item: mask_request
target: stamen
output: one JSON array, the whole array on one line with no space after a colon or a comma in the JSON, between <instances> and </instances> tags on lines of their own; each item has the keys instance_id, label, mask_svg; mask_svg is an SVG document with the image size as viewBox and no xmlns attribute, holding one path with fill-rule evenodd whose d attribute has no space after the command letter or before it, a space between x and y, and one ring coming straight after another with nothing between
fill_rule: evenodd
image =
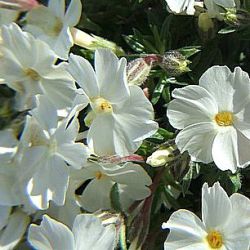
<instances>
[{"instance_id":1,"label":"stamen","mask_svg":"<svg viewBox=\"0 0 250 250\"><path fill-rule=\"evenodd\" d=\"M207 236L206 239L211 249L220 249L222 247L223 243L223 238L220 232L213 230L214 231L210 231Z\"/></svg>"},{"instance_id":2,"label":"stamen","mask_svg":"<svg viewBox=\"0 0 250 250\"><path fill-rule=\"evenodd\" d=\"M91 106L94 112L97 113L111 113L113 112L113 108L110 102L107 100L101 97L94 97L96 98L91 98Z\"/></svg>"},{"instance_id":3,"label":"stamen","mask_svg":"<svg viewBox=\"0 0 250 250\"><path fill-rule=\"evenodd\" d=\"M29 77L33 80L36 81L40 80L41 77L40 76L36 71L30 68L28 68L24 70L25 75Z\"/></svg>"},{"instance_id":4,"label":"stamen","mask_svg":"<svg viewBox=\"0 0 250 250\"><path fill-rule=\"evenodd\" d=\"M215 115L214 120L216 121L217 125L222 126L231 126L233 124L234 116L233 118L233 113L231 112L226 111L222 111Z\"/></svg>"}]
</instances>

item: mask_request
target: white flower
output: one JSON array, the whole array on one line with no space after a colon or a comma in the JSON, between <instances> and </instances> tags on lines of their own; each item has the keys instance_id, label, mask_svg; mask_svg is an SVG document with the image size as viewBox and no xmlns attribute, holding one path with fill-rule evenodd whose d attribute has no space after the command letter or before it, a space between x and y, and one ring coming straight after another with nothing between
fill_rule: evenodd
<instances>
[{"instance_id":1,"label":"white flower","mask_svg":"<svg viewBox=\"0 0 250 250\"><path fill-rule=\"evenodd\" d=\"M29 223L29 218L26 214L19 210L17 210L11 214L11 207L8 207L0 206L0 246L1 250L9 250L14 249L17 244L21 241L24 234Z\"/></svg>"},{"instance_id":2,"label":"white flower","mask_svg":"<svg viewBox=\"0 0 250 250\"><path fill-rule=\"evenodd\" d=\"M186 13L188 15L193 15L195 14L195 10L194 6L197 5L201 5L202 7L202 3L195 0L166 0L168 7L169 11L174 13L177 14L181 14Z\"/></svg>"},{"instance_id":3,"label":"white flower","mask_svg":"<svg viewBox=\"0 0 250 250\"><path fill-rule=\"evenodd\" d=\"M207 163L214 161L217 166L222 170L230 169L234 173L237 167L245 167L250 161L250 156L247 150L250 146L250 132L249 128L250 120L250 108L249 104L250 98L250 80L248 74L237 67L233 73L225 66L214 66L206 71L201 77L199 82L199 86L192 85L179 89L175 89L172 94L177 99L170 102L167 111L167 115L172 126L178 129L182 129L176 137L176 143L181 152L188 151L195 161Z\"/></svg>"},{"instance_id":4,"label":"white flower","mask_svg":"<svg viewBox=\"0 0 250 250\"><path fill-rule=\"evenodd\" d=\"M119 59L110 51L104 49L96 50L95 57L95 72L87 60L81 57L71 54L69 60L69 71L80 86L87 97L92 109L89 113L91 117L90 128L87 137L88 144L97 155L112 155L127 156L135 152L141 144L142 140L150 136L156 132L158 125L153 120L153 108L151 104L145 96L142 90L136 86L128 86L126 76L126 58Z\"/></svg>"},{"instance_id":5,"label":"white flower","mask_svg":"<svg viewBox=\"0 0 250 250\"><path fill-rule=\"evenodd\" d=\"M163 228L169 228L170 232L165 242L164 246L164 250L191 249L198 249L203 250L208 249L243 250L247 250L250 242L250 200L241 194L236 193L229 197L217 181L210 189L207 184L204 184L202 190L202 221L194 214L187 210L182 209L175 212L171 215L167 223L163 223Z\"/></svg>"},{"instance_id":6,"label":"white flower","mask_svg":"<svg viewBox=\"0 0 250 250\"><path fill-rule=\"evenodd\" d=\"M139 165L128 162L121 166L113 164L107 164L103 165L95 163L90 164L79 171L76 171L72 177L73 180L79 185L83 184L86 180L91 180L86 187L81 195L78 200L81 206L88 211L92 212L101 209L107 209L111 208L110 192L113 187L117 182L120 201L121 204L124 209L127 209L129 205L131 205L133 201L138 200L142 200L149 196L151 192L148 186L152 184L151 178L150 178L145 170Z\"/></svg>"},{"instance_id":7,"label":"white flower","mask_svg":"<svg viewBox=\"0 0 250 250\"><path fill-rule=\"evenodd\" d=\"M114 249L115 245L115 235L116 231L114 225L103 226L99 218L91 214L83 214L76 216L73 226L72 232L68 227L61 223L53 219L46 215L44 215L40 226L32 224L29 229L28 239L31 244L35 249L40 250L101 250L110 250Z\"/></svg>"},{"instance_id":8,"label":"white flower","mask_svg":"<svg viewBox=\"0 0 250 250\"><path fill-rule=\"evenodd\" d=\"M11 25L2 27L2 35L3 43L1 47L0 75L6 82L9 87L17 91L18 101L18 108L21 110L31 108L33 107L34 97L37 94L45 94L57 108L65 108L71 105L75 95L75 86L70 75L64 69L65 64L54 65L57 59L53 51L49 48L47 44L35 38L28 33L24 32L13 22Z\"/></svg>"},{"instance_id":9,"label":"white flower","mask_svg":"<svg viewBox=\"0 0 250 250\"><path fill-rule=\"evenodd\" d=\"M62 59L68 59L68 54L70 49L74 44L70 29L76 25L80 19L82 7L80 0L71 0L66 12L65 11L65 0L50 0L47 7L42 5L32 10L27 14L26 18L27 24L25 28L35 36L49 44L52 50L54 50L58 57Z\"/></svg>"},{"instance_id":10,"label":"white flower","mask_svg":"<svg viewBox=\"0 0 250 250\"><path fill-rule=\"evenodd\" d=\"M76 117L78 113L73 110L68 117L61 121L58 121L57 115L57 111L45 96L40 96L37 108L31 111L32 116L27 116L26 124L21 139L21 148L23 152L21 163L21 169L20 174L24 180L27 180L27 191L30 198L35 206L40 209L46 209L50 200L52 200L58 205L63 205L65 200L65 194L67 189L69 177L69 166L70 166L76 169L80 169L88 157L88 149L81 143L75 143L75 140L78 134L79 125Z\"/></svg>"}]
</instances>

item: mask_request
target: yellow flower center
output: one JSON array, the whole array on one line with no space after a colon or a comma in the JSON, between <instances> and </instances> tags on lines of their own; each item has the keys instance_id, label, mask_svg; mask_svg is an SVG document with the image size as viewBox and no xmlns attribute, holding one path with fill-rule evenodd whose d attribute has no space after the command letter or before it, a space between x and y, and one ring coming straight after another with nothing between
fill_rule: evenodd
<instances>
[{"instance_id":1,"label":"yellow flower center","mask_svg":"<svg viewBox=\"0 0 250 250\"><path fill-rule=\"evenodd\" d=\"M210 231L206 237L206 239L208 243L210 248L213 249L220 249L222 247L223 243L223 238L220 232L213 230L211 231Z\"/></svg>"},{"instance_id":2,"label":"yellow flower center","mask_svg":"<svg viewBox=\"0 0 250 250\"><path fill-rule=\"evenodd\" d=\"M29 77L33 80L36 81L40 80L41 77L40 76L36 71L30 68L28 68L24 70L25 75Z\"/></svg>"},{"instance_id":3,"label":"yellow flower center","mask_svg":"<svg viewBox=\"0 0 250 250\"><path fill-rule=\"evenodd\" d=\"M98 171L95 173L95 177L98 181L99 180L105 177L106 175L101 172L102 171Z\"/></svg>"},{"instance_id":4,"label":"yellow flower center","mask_svg":"<svg viewBox=\"0 0 250 250\"><path fill-rule=\"evenodd\" d=\"M112 113L113 111L112 104L111 106L110 102L105 99L101 97L93 97L95 98L91 98L91 106L94 112L97 113Z\"/></svg>"},{"instance_id":5,"label":"yellow flower center","mask_svg":"<svg viewBox=\"0 0 250 250\"><path fill-rule=\"evenodd\" d=\"M58 36L60 33L63 27L63 24L59 18L58 18L55 23L51 31L51 35Z\"/></svg>"},{"instance_id":6,"label":"yellow flower center","mask_svg":"<svg viewBox=\"0 0 250 250\"><path fill-rule=\"evenodd\" d=\"M222 126L231 126L233 124L234 116L233 118L233 113L231 112L225 111L223 111L216 114L214 118L217 124L217 125Z\"/></svg>"}]
</instances>

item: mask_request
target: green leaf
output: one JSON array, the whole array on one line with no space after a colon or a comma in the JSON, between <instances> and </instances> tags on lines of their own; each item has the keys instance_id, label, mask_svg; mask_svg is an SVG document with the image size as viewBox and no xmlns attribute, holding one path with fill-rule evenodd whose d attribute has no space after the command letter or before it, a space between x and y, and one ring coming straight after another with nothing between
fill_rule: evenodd
<instances>
[{"instance_id":1,"label":"green leaf","mask_svg":"<svg viewBox=\"0 0 250 250\"><path fill-rule=\"evenodd\" d=\"M158 102L165 87L165 83L164 83L160 81L156 86L153 93L151 101L154 106L157 102Z\"/></svg>"},{"instance_id":2,"label":"green leaf","mask_svg":"<svg viewBox=\"0 0 250 250\"><path fill-rule=\"evenodd\" d=\"M201 49L200 51L201 46L186 46L188 47L184 47L177 50L181 53L181 54L187 58L188 58L197 53L201 51Z\"/></svg>"},{"instance_id":3,"label":"green leaf","mask_svg":"<svg viewBox=\"0 0 250 250\"><path fill-rule=\"evenodd\" d=\"M119 192L118 185L116 182L112 187L110 194L111 202L111 206L112 204L113 209L120 212L123 211L122 208L120 201L120 197Z\"/></svg>"},{"instance_id":4,"label":"green leaf","mask_svg":"<svg viewBox=\"0 0 250 250\"><path fill-rule=\"evenodd\" d=\"M129 35L127 36L123 36L125 41L126 41L126 42L131 48L132 49L137 52L140 53L144 52L145 48L133 35Z\"/></svg>"},{"instance_id":5,"label":"green leaf","mask_svg":"<svg viewBox=\"0 0 250 250\"><path fill-rule=\"evenodd\" d=\"M227 34L232 33L236 31L235 27L227 27L222 29L217 33L222 34Z\"/></svg>"}]
</instances>

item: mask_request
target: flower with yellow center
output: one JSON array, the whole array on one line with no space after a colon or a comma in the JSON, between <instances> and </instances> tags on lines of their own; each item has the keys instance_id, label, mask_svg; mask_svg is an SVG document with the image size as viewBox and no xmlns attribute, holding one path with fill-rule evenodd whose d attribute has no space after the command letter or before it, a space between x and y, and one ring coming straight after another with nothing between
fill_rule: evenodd
<instances>
[{"instance_id":1,"label":"flower with yellow center","mask_svg":"<svg viewBox=\"0 0 250 250\"><path fill-rule=\"evenodd\" d=\"M70 49L74 43L73 38L71 34L71 29L77 24L79 20L81 15L82 6L80 0L71 0L65 12L65 0L48 0L48 7L41 5L33 9L27 13L26 18L26 24L25 29L30 32L36 37L46 42L50 47L56 53L59 58L66 60Z\"/></svg>"},{"instance_id":2,"label":"flower with yellow center","mask_svg":"<svg viewBox=\"0 0 250 250\"><path fill-rule=\"evenodd\" d=\"M17 92L16 97L16 107L20 110L30 109L34 107L35 95L40 94L45 94L53 103L58 109L64 109L71 106L76 93L76 88L72 79L68 72L65 69L62 63L55 65L57 58L54 53L45 42L34 38L31 34L24 32L14 23L2 27L2 40L1 49L0 72L0 76L8 86Z\"/></svg>"},{"instance_id":3,"label":"flower with yellow center","mask_svg":"<svg viewBox=\"0 0 250 250\"><path fill-rule=\"evenodd\" d=\"M204 184L202 190L202 221L193 213L187 210L182 209L177 211L172 214L167 222L163 223L162 227L170 229L170 232L164 244L164 250L192 249L207 250L231 250L235 249L248 250L250 239L250 212L249 208L250 204L250 200L245 196L236 193L229 197L217 181L212 187L208 187L207 183Z\"/></svg>"},{"instance_id":4,"label":"flower with yellow center","mask_svg":"<svg viewBox=\"0 0 250 250\"><path fill-rule=\"evenodd\" d=\"M126 210L134 201L144 199L150 195L150 191L149 186L152 182L146 171L139 165L129 162L122 165L117 165L114 163L101 164L95 163L91 163L86 165L80 170L74 171L71 177L76 186L80 187L82 184L86 186L81 195L77 197L79 204L86 210L92 212L96 211L100 209L108 209L112 208L111 197L110 192L116 183L119 194L121 206ZM86 181L90 181L86 184Z\"/></svg>"},{"instance_id":5,"label":"flower with yellow center","mask_svg":"<svg viewBox=\"0 0 250 250\"><path fill-rule=\"evenodd\" d=\"M106 49L100 49L95 51L95 71L87 60L79 56L71 54L69 58L69 65L68 70L77 83L81 88L83 96L87 99L91 109L85 119L85 125L90 127L87 136L87 141L89 146L97 155L102 156L112 155L127 156L133 154L141 144L142 140L152 135L157 129L158 125L153 120L154 113L152 105L145 96L142 90L137 86L129 86L127 82L126 71L126 58L118 59L114 53Z\"/></svg>"},{"instance_id":6,"label":"flower with yellow center","mask_svg":"<svg viewBox=\"0 0 250 250\"><path fill-rule=\"evenodd\" d=\"M249 130L250 118L250 80L248 74L238 67L232 72L225 66L213 66L204 73L201 77L198 85L187 86L179 89L175 89L172 94L175 100L171 101L168 106L167 115L172 126L180 130L176 138L176 145L181 152L188 151L194 161L209 163L214 161L218 168L235 172L238 167L246 167L250 162L250 154L246 153L246 148L250 147L250 134Z\"/></svg>"}]
</instances>

